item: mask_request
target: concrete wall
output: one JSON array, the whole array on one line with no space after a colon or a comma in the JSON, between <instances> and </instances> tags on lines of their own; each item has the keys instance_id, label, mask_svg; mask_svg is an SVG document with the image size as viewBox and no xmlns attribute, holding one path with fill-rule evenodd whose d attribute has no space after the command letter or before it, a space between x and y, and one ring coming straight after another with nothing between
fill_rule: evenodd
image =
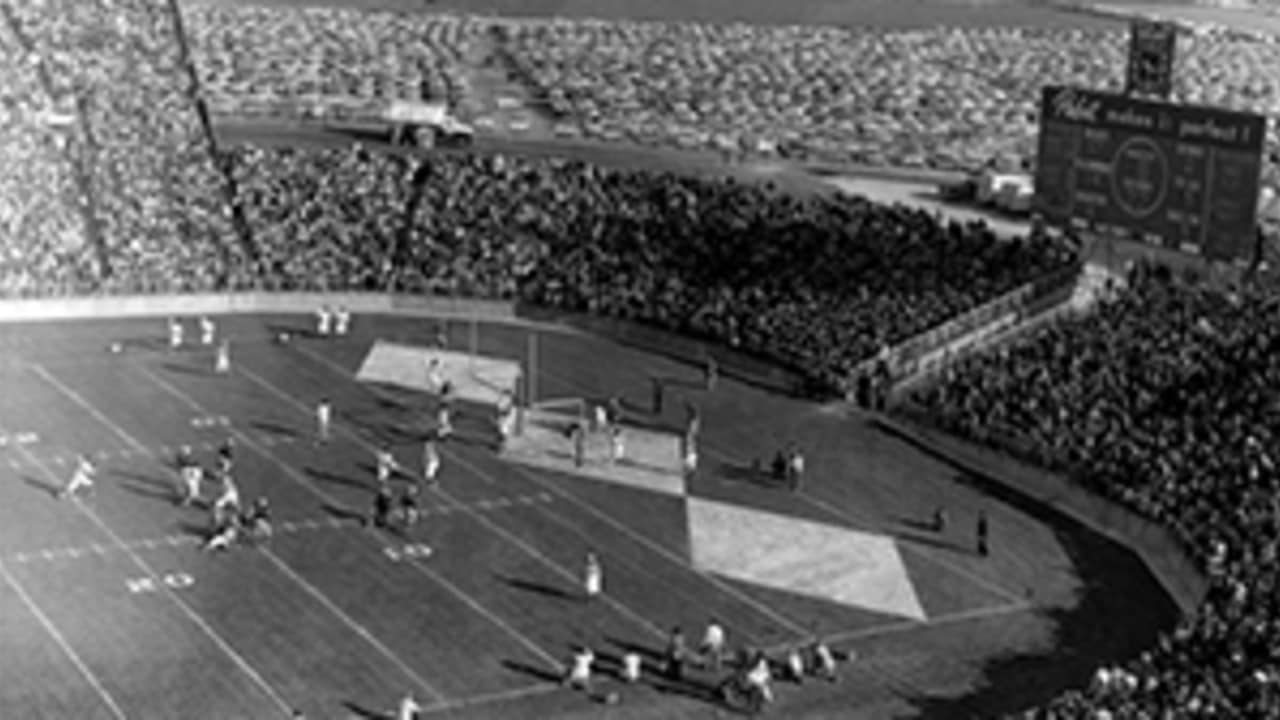
<instances>
[{"instance_id":1,"label":"concrete wall","mask_svg":"<svg viewBox=\"0 0 1280 720\"><path fill-rule=\"evenodd\" d=\"M880 427L951 463L986 477L1013 491L1056 509L1097 531L1133 549L1141 558L1186 616L1193 613L1201 604L1208 586L1207 580L1170 531L1122 506L1085 489L1064 477L1016 460L1008 454L971 443L930 427L918 419L911 408L901 408L892 416L873 416L873 422Z\"/></svg>"}]
</instances>

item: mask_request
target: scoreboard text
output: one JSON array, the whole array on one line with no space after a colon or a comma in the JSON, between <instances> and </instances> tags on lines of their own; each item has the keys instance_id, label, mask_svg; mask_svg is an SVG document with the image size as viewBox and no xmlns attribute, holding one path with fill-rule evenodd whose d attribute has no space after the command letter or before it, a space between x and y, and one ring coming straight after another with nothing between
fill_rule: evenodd
<instances>
[{"instance_id":1,"label":"scoreboard text","mask_svg":"<svg viewBox=\"0 0 1280 720\"><path fill-rule=\"evenodd\" d=\"M1223 261L1252 257L1265 122L1262 116L1203 107L1177 105L1067 87L1047 87L1042 94L1038 153L1035 177L1035 208L1049 221L1119 237L1136 239Z\"/></svg>"}]
</instances>

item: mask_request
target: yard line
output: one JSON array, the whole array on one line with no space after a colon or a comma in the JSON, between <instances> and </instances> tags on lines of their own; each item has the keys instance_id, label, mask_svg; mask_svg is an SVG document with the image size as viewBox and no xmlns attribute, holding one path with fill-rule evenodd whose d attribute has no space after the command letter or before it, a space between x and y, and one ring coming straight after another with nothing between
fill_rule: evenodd
<instances>
[{"instance_id":1,"label":"yard line","mask_svg":"<svg viewBox=\"0 0 1280 720\"><path fill-rule=\"evenodd\" d=\"M424 679L362 625L357 622L338 607L321 591L291 568L267 548L263 547L262 553L281 573L292 580L338 618L350 629L372 646L438 702L446 702L445 695Z\"/></svg>"},{"instance_id":2,"label":"yard line","mask_svg":"<svg viewBox=\"0 0 1280 720\"><path fill-rule=\"evenodd\" d=\"M292 707L286 703L276 690L268 684L258 671L241 656L197 613L172 589L163 583L158 583L160 590L175 603L185 615L201 629L249 678L263 690L276 705L283 717L292 717ZM111 539L114 544L126 553L137 567L151 577L161 576L144 560L88 506L74 499L71 503L94 523ZM31 462L51 479L56 482L57 478L46 465L24 448L19 448L19 452L26 454ZM87 405L87 409L93 406Z\"/></svg>"},{"instance_id":3,"label":"yard line","mask_svg":"<svg viewBox=\"0 0 1280 720\"><path fill-rule=\"evenodd\" d=\"M61 392L122 438L135 450L140 453L148 454L147 447L140 442L99 410L76 391L66 385L38 363L32 363L29 367L44 380Z\"/></svg>"},{"instance_id":4,"label":"yard line","mask_svg":"<svg viewBox=\"0 0 1280 720\"><path fill-rule=\"evenodd\" d=\"M934 628L939 626L948 625L1021 613L1036 609L1033 604L1024 600L945 614L922 621L909 620L843 632L821 635L829 643L841 642ZM771 650L781 650L788 646L781 645Z\"/></svg>"},{"instance_id":5,"label":"yard line","mask_svg":"<svg viewBox=\"0 0 1280 720\"><path fill-rule=\"evenodd\" d=\"M577 574L564 568L528 543L483 516L481 512L469 507L437 485L432 488L433 492L449 503L449 507L463 512L497 535L505 539L570 583L577 584L582 580ZM654 623L605 592L602 596L604 602L635 621L656 637L664 639L668 635ZM238 368L251 380L282 398L305 414L310 412L303 404L291 395L251 371ZM442 448L442 452L453 461L480 477L488 479L491 484L498 484L491 475L457 455ZM336 427L371 452L377 452L377 447L341 422ZM493 507L489 500L480 500L475 504L484 511Z\"/></svg>"},{"instance_id":6,"label":"yard line","mask_svg":"<svg viewBox=\"0 0 1280 720\"><path fill-rule=\"evenodd\" d=\"M674 553L646 537L589 502L581 500L575 495L526 471L518 465L510 464L513 471L535 484L577 506L674 564L690 570L727 595L731 596L781 626L803 637L810 635L810 631L761 602L734 588L710 573L700 570ZM347 376L351 374L348 370L314 353L298 348L299 350L330 368ZM451 454L454 461L482 475L488 474L461 458ZM549 510L544 510L548 514L559 519L564 527L569 528L568 522ZM383 397L382 393L375 388L366 389L376 397ZM666 637L666 633L658 630L660 637Z\"/></svg>"},{"instance_id":7,"label":"yard line","mask_svg":"<svg viewBox=\"0 0 1280 720\"><path fill-rule=\"evenodd\" d=\"M563 664L552 655L447 579L416 560L409 559L407 564L440 586L511 637L536 656L542 659L558 672L564 669ZM327 504L341 506L336 500L312 484L285 461L256 443L246 434L233 426L228 431L239 438L246 446L278 465L295 482ZM141 364L134 364L134 368L162 389L196 409L203 408L200 404ZM381 537L371 528L364 528L367 535L377 541L381 541Z\"/></svg>"},{"instance_id":8,"label":"yard line","mask_svg":"<svg viewBox=\"0 0 1280 720\"><path fill-rule=\"evenodd\" d=\"M540 683L532 685L505 691L499 691L425 706L418 714L423 715L431 715L439 713L458 710L552 693L562 689L556 684Z\"/></svg>"},{"instance_id":9,"label":"yard line","mask_svg":"<svg viewBox=\"0 0 1280 720\"><path fill-rule=\"evenodd\" d=\"M128 720L126 715L112 696L74 650L49 618L28 594L1 561L0 564L0 575L15 592L26 607L37 619L46 632L50 635L80 673L88 682L107 706L114 717L120 720Z\"/></svg>"}]
</instances>

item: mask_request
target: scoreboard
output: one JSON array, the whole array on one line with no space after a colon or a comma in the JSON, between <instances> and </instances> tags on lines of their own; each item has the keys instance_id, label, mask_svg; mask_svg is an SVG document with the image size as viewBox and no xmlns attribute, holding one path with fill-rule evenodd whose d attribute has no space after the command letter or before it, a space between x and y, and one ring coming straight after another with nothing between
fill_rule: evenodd
<instances>
[{"instance_id":1,"label":"scoreboard","mask_svg":"<svg viewBox=\"0 0 1280 720\"><path fill-rule=\"evenodd\" d=\"M1140 19L1131 22L1129 54L1126 78L1128 94L1146 95L1166 99L1172 91L1174 59L1178 27L1168 22L1156 22Z\"/></svg>"},{"instance_id":2,"label":"scoreboard","mask_svg":"<svg viewBox=\"0 0 1280 720\"><path fill-rule=\"evenodd\" d=\"M1212 108L1172 104L1055 85L1042 90L1038 153L1035 176L1035 209L1049 221L1125 239L1131 238L1219 261L1249 260L1254 250L1258 190L1266 123L1262 116Z\"/></svg>"}]
</instances>

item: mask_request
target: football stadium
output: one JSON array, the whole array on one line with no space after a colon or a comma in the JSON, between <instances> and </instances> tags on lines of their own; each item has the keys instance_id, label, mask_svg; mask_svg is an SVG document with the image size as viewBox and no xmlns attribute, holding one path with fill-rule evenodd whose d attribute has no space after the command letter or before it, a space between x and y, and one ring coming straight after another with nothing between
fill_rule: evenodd
<instances>
[{"instance_id":1,"label":"football stadium","mask_svg":"<svg viewBox=\"0 0 1280 720\"><path fill-rule=\"evenodd\" d=\"M1280 438L1280 310L1274 283L1280 49L1266 4L888 3L382 1L0 0L0 147L7 159L0 210L0 719L470 718L1264 718L1280 716L1280 470L1270 455Z\"/></svg>"}]
</instances>

